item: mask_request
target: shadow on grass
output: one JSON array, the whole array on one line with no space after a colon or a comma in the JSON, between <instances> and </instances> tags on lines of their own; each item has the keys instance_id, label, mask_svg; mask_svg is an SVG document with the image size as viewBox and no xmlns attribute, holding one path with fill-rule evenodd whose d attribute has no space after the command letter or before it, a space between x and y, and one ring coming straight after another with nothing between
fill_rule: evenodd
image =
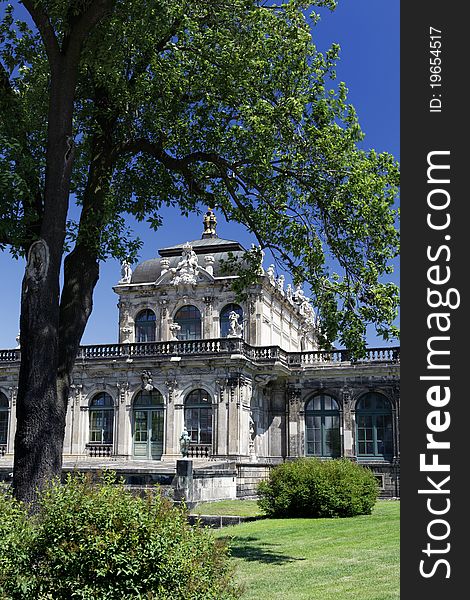
<instances>
[{"instance_id":1,"label":"shadow on grass","mask_svg":"<svg viewBox=\"0 0 470 600\"><path fill-rule=\"evenodd\" d=\"M277 545L263 543L257 545L258 537L232 538L228 536L220 539L222 539L226 542L230 549L230 553L232 557L239 558L248 561L254 561L269 564L279 565L301 560L306 560L303 558L298 558L279 553L272 549Z\"/></svg>"}]
</instances>

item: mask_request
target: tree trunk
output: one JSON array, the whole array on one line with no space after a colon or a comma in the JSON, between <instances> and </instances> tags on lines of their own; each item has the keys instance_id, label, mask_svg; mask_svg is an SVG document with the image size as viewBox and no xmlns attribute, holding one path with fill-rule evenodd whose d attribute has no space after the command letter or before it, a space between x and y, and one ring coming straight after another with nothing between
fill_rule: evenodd
<instances>
[{"instance_id":1,"label":"tree trunk","mask_svg":"<svg viewBox=\"0 0 470 600\"><path fill-rule=\"evenodd\" d=\"M22 287L20 327L21 357L17 403L17 430L15 440L14 471L13 485L15 496L24 501L33 502L37 492L43 483L61 474L62 452L65 424L65 406L57 401L56 379L58 352L58 284L58 277L51 265L49 245L41 238L31 246Z\"/></svg>"},{"instance_id":2,"label":"tree trunk","mask_svg":"<svg viewBox=\"0 0 470 600\"><path fill-rule=\"evenodd\" d=\"M48 120L48 139L43 213L39 239L30 246L22 287L20 327L21 361L19 376L17 404L17 427L15 443L13 487L16 498L33 503L37 493L49 480L61 475L66 406L62 400L57 398L57 385L59 317L59 281L63 252L73 158L72 131L72 119L76 72L70 72L69 66L62 57L52 70Z\"/></svg>"}]
</instances>

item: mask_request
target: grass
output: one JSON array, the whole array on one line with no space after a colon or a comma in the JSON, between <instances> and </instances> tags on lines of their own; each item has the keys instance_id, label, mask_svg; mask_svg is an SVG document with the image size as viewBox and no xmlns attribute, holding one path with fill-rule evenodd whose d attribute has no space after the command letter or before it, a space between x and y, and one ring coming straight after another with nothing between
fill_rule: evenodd
<instances>
[{"instance_id":1,"label":"grass","mask_svg":"<svg viewBox=\"0 0 470 600\"><path fill-rule=\"evenodd\" d=\"M199 515L215 515L251 517L260 516L264 514L259 508L256 500L223 500L223 501L199 503L191 512L192 514Z\"/></svg>"},{"instance_id":2,"label":"grass","mask_svg":"<svg viewBox=\"0 0 470 600\"><path fill-rule=\"evenodd\" d=\"M217 531L217 537L227 538L231 548L232 559L236 567L236 577L245 589L242 600L350 600L399 600L399 501L378 501L371 515L340 519L265 519L246 523Z\"/></svg>"}]
</instances>

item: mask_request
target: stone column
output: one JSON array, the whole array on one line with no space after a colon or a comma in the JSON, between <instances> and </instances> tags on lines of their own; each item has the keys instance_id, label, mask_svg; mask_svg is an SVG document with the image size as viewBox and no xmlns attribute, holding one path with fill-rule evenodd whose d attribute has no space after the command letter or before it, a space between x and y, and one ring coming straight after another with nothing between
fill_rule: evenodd
<instances>
[{"instance_id":1,"label":"stone column","mask_svg":"<svg viewBox=\"0 0 470 600\"><path fill-rule=\"evenodd\" d=\"M239 384L238 376L234 376L229 379L228 386L228 421L227 425L228 437L228 455L235 456L239 454L239 438L240 428L239 415L240 411Z\"/></svg>"},{"instance_id":2,"label":"stone column","mask_svg":"<svg viewBox=\"0 0 470 600\"><path fill-rule=\"evenodd\" d=\"M275 382L273 386L270 390L270 404L271 422L269 428L269 456L278 458L287 456L287 434L286 427L288 414L286 405L285 390L281 383Z\"/></svg>"},{"instance_id":3,"label":"stone column","mask_svg":"<svg viewBox=\"0 0 470 600\"><path fill-rule=\"evenodd\" d=\"M214 453L218 456L226 456L228 453L228 414L230 399L230 389L228 385L228 379L223 380L218 380L217 390L218 392L217 401L218 399L217 418L214 445Z\"/></svg>"},{"instance_id":4,"label":"stone column","mask_svg":"<svg viewBox=\"0 0 470 600\"><path fill-rule=\"evenodd\" d=\"M288 450L287 453L289 457L305 456L303 419L301 417L301 388L292 386L287 389L288 422L287 423L287 446Z\"/></svg>"},{"instance_id":5,"label":"stone column","mask_svg":"<svg viewBox=\"0 0 470 600\"><path fill-rule=\"evenodd\" d=\"M70 391L69 403L67 409L66 426L64 442L64 453L74 455L80 455L84 453L80 443L80 405L82 398L82 384L72 384Z\"/></svg>"},{"instance_id":6,"label":"stone column","mask_svg":"<svg viewBox=\"0 0 470 600\"><path fill-rule=\"evenodd\" d=\"M342 403L343 407L342 412L342 423L340 421L342 445L342 455L349 458L355 458L357 454L354 444L355 412L353 404L353 390L347 386L341 389L342 395Z\"/></svg>"},{"instance_id":7,"label":"stone column","mask_svg":"<svg viewBox=\"0 0 470 600\"><path fill-rule=\"evenodd\" d=\"M250 457L250 443L252 434L250 430L250 410L252 390L251 385L251 381L243 376L239 376L239 401L238 405L239 417L239 433L238 454L243 456Z\"/></svg>"},{"instance_id":8,"label":"stone column","mask_svg":"<svg viewBox=\"0 0 470 600\"><path fill-rule=\"evenodd\" d=\"M176 378L169 377L165 382L165 384L168 390L165 414L165 444L163 452L165 458L166 457L173 458L175 455L180 456L179 441L179 436L176 435L176 425L175 423L177 415L175 408L175 398L177 397L178 389L178 383Z\"/></svg>"},{"instance_id":9,"label":"stone column","mask_svg":"<svg viewBox=\"0 0 470 600\"><path fill-rule=\"evenodd\" d=\"M157 341L168 341L171 337L169 327L169 315L168 306L169 302L167 298L163 298L158 301L159 311L159 325L157 335Z\"/></svg>"},{"instance_id":10,"label":"stone column","mask_svg":"<svg viewBox=\"0 0 470 600\"><path fill-rule=\"evenodd\" d=\"M130 343L134 341L134 328L131 322L130 315L130 303L121 299L118 303L119 315L119 343Z\"/></svg>"},{"instance_id":11,"label":"stone column","mask_svg":"<svg viewBox=\"0 0 470 600\"><path fill-rule=\"evenodd\" d=\"M116 384L118 389L117 400L115 407L114 422L115 426L114 430L115 434L114 445L114 453L120 456L130 456L132 451L129 447L130 429L129 411L126 410L128 401L129 391L129 381L124 381Z\"/></svg>"},{"instance_id":12,"label":"stone column","mask_svg":"<svg viewBox=\"0 0 470 600\"><path fill-rule=\"evenodd\" d=\"M203 317L203 331L205 339L210 339L216 337L216 333L213 324L213 304L214 298L210 296L205 296L203 299L205 306Z\"/></svg>"},{"instance_id":13,"label":"stone column","mask_svg":"<svg viewBox=\"0 0 470 600\"><path fill-rule=\"evenodd\" d=\"M180 438L183 431L184 423L184 399L181 392L175 390L173 410L174 410L174 419L173 423L174 439L174 445L172 449L174 455L181 456L180 448L179 443Z\"/></svg>"}]
</instances>

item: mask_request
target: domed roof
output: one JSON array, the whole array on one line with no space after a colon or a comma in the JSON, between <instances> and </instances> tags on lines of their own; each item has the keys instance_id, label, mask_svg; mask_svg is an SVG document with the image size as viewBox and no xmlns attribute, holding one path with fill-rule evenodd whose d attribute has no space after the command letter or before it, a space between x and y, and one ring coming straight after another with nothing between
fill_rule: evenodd
<instances>
[{"instance_id":1,"label":"domed roof","mask_svg":"<svg viewBox=\"0 0 470 600\"><path fill-rule=\"evenodd\" d=\"M211 255L214 257L213 268L213 277L222 277L227 275L223 268L223 261L227 261L231 255L236 258L241 258L245 251L244 247L237 241L223 239L218 237L215 230L215 216L210 209L204 217L204 232L201 239L199 239L168 247L163 248L158 251L160 256L143 262L136 267L132 274L131 281L132 284L147 283L155 282L162 274L161 260L165 259L169 261L169 269L176 268L182 255L184 246L189 244L198 257L198 262L201 267L205 267L203 255Z\"/></svg>"}]
</instances>

